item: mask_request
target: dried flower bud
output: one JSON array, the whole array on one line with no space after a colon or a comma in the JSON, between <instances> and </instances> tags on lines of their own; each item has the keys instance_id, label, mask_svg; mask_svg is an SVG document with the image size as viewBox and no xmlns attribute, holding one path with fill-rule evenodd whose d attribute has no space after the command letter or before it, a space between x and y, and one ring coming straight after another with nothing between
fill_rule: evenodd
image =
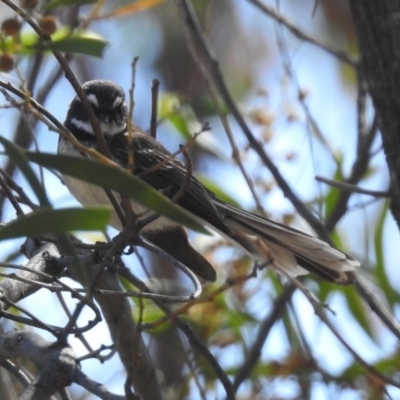
<instances>
[{"instance_id":1,"label":"dried flower bud","mask_svg":"<svg viewBox=\"0 0 400 400\"><path fill-rule=\"evenodd\" d=\"M28 10L32 10L38 6L39 0L20 0L20 4L21 8Z\"/></svg>"},{"instance_id":2,"label":"dried flower bud","mask_svg":"<svg viewBox=\"0 0 400 400\"><path fill-rule=\"evenodd\" d=\"M0 71L3 72L8 72L12 70L14 66L14 58L12 55L8 54L2 54L0 57Z\"/></svg>"},{"instance_id":3,"label":"dried flower bud","mask_svg":"<svg viewBox=\"0 0 400 400\"><path fill-rule=\"evenodd\" d=\"M309 91L306 89L300 89L298 95L299 100L302 101L306 99L309 95Z\"/></svg>"},{"instance_id":4,"label":"dried flower bud","mask_svg":"<svg viewBox=\"0 0 400 400\"><path fill-rule=\"evenodd\" d=\"M40 19L39 24L39 25L43 30L46 34L51 35L56 31L57 27L56 20L54 16L44 16Z\"/></svg>"},{"instance_id":5,"label":"dried flower bud","mask_svg":"<svg viewBox=\"0 0 400 400\"><path fill-rule=\"evenodd\" d=\"M274 114L266 108L256 108L251 111L249 115L253 122L259 125L271 126L275 119L275 118Z\"/></svg>"},{"instance_id":6,"label":"dried flower bud","mask_svg":"<svg viewBox=\"0 0 400 400\"><path fill-rule=\"evenodd\" d=\"M17 36L20 31L21 25L19 21L17 19L13 18L9 18L9 19L4 20L1 25L1 31L7 36Z\"/></svg>"}]
</instances>

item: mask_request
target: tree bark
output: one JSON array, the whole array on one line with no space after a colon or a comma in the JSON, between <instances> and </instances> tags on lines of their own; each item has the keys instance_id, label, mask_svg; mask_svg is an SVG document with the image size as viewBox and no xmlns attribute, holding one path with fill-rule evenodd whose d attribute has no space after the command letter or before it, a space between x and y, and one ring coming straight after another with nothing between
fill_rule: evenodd
<instances>
[{"instance_id":1,"label":"tree bark","mask_svg":"<svg viewBox=\"0 0 400 400\"><path fill-rule=\"evenodd\" d=\"M350 6L358 39L361 56L361 69L367 81L376 112L391 180L391 209L396 222L400 227L400 0L350 0Z\"/></svg>"}]
</instances>

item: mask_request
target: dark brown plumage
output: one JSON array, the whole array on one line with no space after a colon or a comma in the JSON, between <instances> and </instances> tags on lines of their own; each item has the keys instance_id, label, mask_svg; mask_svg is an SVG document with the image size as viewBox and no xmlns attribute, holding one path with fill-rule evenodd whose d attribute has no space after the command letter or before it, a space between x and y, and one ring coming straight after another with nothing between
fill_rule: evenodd
<instances>
[{"instance_id":1,"label":"dark brown plumage","mask_svg":"<svg viewBox=\"0 0 400 400\"><path fill-rule=\"evenodd\" d=\"M183 195L177 200L179 204L209 226L216 230L235 243L261 262L267 262L272 259L294 276L312 272L329 281L341 284L352 284L355 278L354 269L360 264L350 256L332 247L327 243L307 234L229 205L219 199L192 175ZM129 141L126 129L126 106L122 89L114 83L107 81L93 81L86 83L83 87L99 121L114 161L122 167L127 168L129 156L134 161L133 173L171 199L185 183L187 174L185 165L167 151L162 144L135 126ZM214 281L216 277L215 271L207 260L190 246L183 228L162 216L155 222L145 227L142 232L145 237L183 263L198 275L207 280ZM81 143L92 148L97 148L97 142L77 96L71 104L65 124ZM65 176L66 183L72 193L83 204L108 204L108 199L102 189L80 185L77 180ZM69 154L80 154L67 142L60 137L59 152ZM114 217L110 224L121 230L118 219Z\"/></svg>"}]
</instances>

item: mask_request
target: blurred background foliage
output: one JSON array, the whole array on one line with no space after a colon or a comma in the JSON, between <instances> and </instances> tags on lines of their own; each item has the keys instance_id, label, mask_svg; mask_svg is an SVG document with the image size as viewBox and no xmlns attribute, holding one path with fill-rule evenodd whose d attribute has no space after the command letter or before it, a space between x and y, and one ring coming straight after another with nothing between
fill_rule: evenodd
<instances>
[{"instance_id":1,"label":"blurred background foliage","mask_svg":"<svg viewBox=\"0 0 400 400\"><path fill-rule=\"evenodd\" d=\"M80 82L100 78L115 80L128 91L131 81L133 56L137 56L134 120L148 130L151 111L151 84L154 77L160 81L158 138L171 150L176 150L179 143L185 142L208 121L211 131L200 134L190 152L196 173L205 184L226 200L290 225L311 232L248 143L223 101L213 95L197 61L189 50L186 36L174 2L165 0L111 1L62 1L36 2L27 0L20 3L59 44ZM358 115L360 88L355 69L325 51L299 39L248 1L238 0L192 0L194 6L231 93L256 136L295 192L321 220L328 220L337 210L341 190L315 181L316 174L343 182L350 174L359 154ZM190 323L235 383L260 338L259 359L238 384L237 399L380 399L388 393L398 399L400 392L366 373L315 315L310 304L298 290L282 301L286 280L267 269L254 278L233 285L208 301L189 308L181 318ZM387 201L362 194L352 194L341 217L328 228L336 245L362 261L361 275L392 314L398 317L400 280L397 272L398 232L388 211ZM74 93L48 48L5 4L1 2L0 77L26 89L56 117L62 121ZM328 317L350 345L369 363L391 377L398 376L398 345L396 339L372 312L353 287L338 287L310 276L305 278L306 286L335 312ZM146 331L146 339L172 398L224 398L223 388L206 360L192 350L187 340L170 322ZM305 33L353 58L359 56L347 0L284 0L268 3ZM0 133L20 146L55 153L58 137L23 110L1 108L0 113ZM204 299L227 279L250 272L252 265L248 258L221 239L192 234L193 243L205 253L218 271L218 283L205 288ZM188 283L162 260L153 259L144 273L133 255L123 259L134 273L151 281L164 291L182 291ZM361 186L375 190L387 191L389 181L379 138L377 134L372 141L368 163L359 180ZM90 375L105 383L110 390L122 393L124 377L121 364L116 356L102 365L96 360L85 361L83 366ZM43 171L44 183L52 204L58 207L75 203L55 175ZM257 198L253 196L232 156L232 150L222 124L225 118L229 123L245 168L254 185ZM41 291L23 303L35 313L35 302L49 301L47 320L62 320L51 294ZM22 262L17 250L21 242L13 241L1 244L4 261ZM149 301L145 301L143 321L150 324L163 316L160 310ZM105 325L86 335L94 346L110 342ZM11 159L2 158L3 168L30 193ZM4 222L14 219L13 210L3 197L1 210ZM364 116L366 125L372 125L373 109L367 97ZM71 386L72 398L88 398L80 388ZM102 236L90 234L79 236L91 241L100 240ZM3 26L10 17L18 21L17 27ZM72 346L83 351L77 339L71 339ZM11 323L3 321L4 331L13 328Z\"/></svg>"}]
</instances>

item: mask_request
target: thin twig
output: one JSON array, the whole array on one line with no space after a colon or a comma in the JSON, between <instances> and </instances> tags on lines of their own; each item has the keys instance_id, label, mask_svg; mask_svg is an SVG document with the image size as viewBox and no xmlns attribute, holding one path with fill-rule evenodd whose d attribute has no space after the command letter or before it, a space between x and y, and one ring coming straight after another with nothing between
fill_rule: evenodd
<instances>
[{"instance_id":1,"label":"thin twig","mask_svg":"<svg viewBox=\"0 0 400 400\"><path fill-rule=\"evenodd\" d=\"M188 41L189 47L193 55L202 69L204 74L215 87L245 135L250 145L260 158L260 159L269 170L286 197L291 201L293 205L299 213L323 239L329 242L330 238L324 226L321 222L307 207L304 203L294 192L265 151L262 144L254 136L244 119L228 89L217 59L212 50L190 2L187 0L176 0L181 16L183 24L187 29L188 33Z\"/></svg>"},{"instance_id":2,"label":"thin twig","mask_svg":"<svg viewBox=\"0 0 400 400\"><path fill-rule=\"evenodd\" d=\"M136 68L137 64L139 61L139 57L135 56L131 64L132 71L131 82L131 86L129 90L129 103L130 101L128 116L128 122L133 121L134 107L135 107L134 94L136 83Z\"/></svg>"},{"instance_id":3,"label":"thin twig","mask_svg":"<svg viewBox=\"0 0 400 400\"><path fill-rule=\"evenodd\" d=\"M185 193L191 181L192 177L192 164L191 159L187 151L187 147L180 144L180 152L184 155L186 163L186 170L185 179L183 183L179 189L174 195L171 199L171 202L175 204L179 202L179 201ZM145 218L141 218L138 222L139 229L141 229L152 222L153 222L161 216L157 213L153 213Z\"/></svg>"},{"instance_id":4,"label":"thin twig","mask_svg":"<svg viewBox=\"0 0 400 400\"><path fill-rule=\"evenodd\" d=\"M85 354L85 355L76 358L77 362L80 362L86 360L95 358L102 362L102 363L108 360L113 357L116 352L115 345L113 344L111 345L102 345L97 349ZM105 355L105 356L101 354L101 353L106 350L110 350L109 354Z\"/></svg>"},{"instance_id":5,"label":"thin twig","mask_svg":"<svg viewBox=\"0 0 400 400\"><path fill-rule=\"evenodd\" d=\"M197 277L189 268L178 260L175 259L167 253L157 247L150 242L145 239L146 238L139 237L138 245L160 256L179 269L191 280L195 288L194 293L189 296L183 296L187 299L184 301L188 301L198 298L201 294L202 290L202 286ZM172 297L177 297L175 296L169 296Z\"/></svg>"},{"instance_id":6,"label":"thin twig","mask_svg":"<svg viewBox=\"0 0 400 400\"><path fill-rule=\"evenodd\" d=\"M294 35L298 38L305 41L310 43L332 55L341 61L353 67L358 67L359 63L358 60L353 58L343 51L330 46L318 39L314 36L309 35L303 31L297 26L288 20L284 15L280 13L275 9L264 3L259 0L247 0L252 4L281 24L285 26Z\"/></svg>"},{"instance_id":7,"label":"thin twig","mask_svg":"<svg viewBox=\"0 0 400 400\"><path fill-rule=\"evenodd\" d=\"M139 57L135 56L131 64L131 85L129 91L129 108L127 122L127 136L128 144L127 165L128 169L133 173L135 168L135 163L132 145L134 133L135 128L133 124L133 116L135 103L134 99L134 95L136 72L136 66L139 60Z\"/></svg>"},{"instance_id":8,"label":"thin twig","mask_svg":"<svg viewBox=\"0 0 400 400\"><path fill-rule=\"evenodd\" d=\"M151 92L152 96L152 107L151 111L150 128L150 135L154 138L156 138L157 134L158 108L158 98L160 82L157 79L153 79L152 84Z\"/></svg>"},{"instance_id":9,"label":"thin twig","mask_svg":"<svg viewBox=\"0 0 400 400\"><path fill-rule=\"evenodd\" d=\"M108 158L111 159L111 154L104 137L101 132L100 124L95 115L91 105L86 95L71 68L66 60L59 51L52 50L53 54L65 72L65 76L69 82L70 82L82 104L86 114L90 122L99 145L100 152ZM25 20L42 39L46 41L51 41L51 37L37 24L29 14L10 0L0 0L12 9Z\"/></svg>"},{"instance_id":10,"label":"thin twig","mask_svg":"<svg viewBox=\"0 0 400 400\"><path fill-rule=\"evenodd\" d=\"M181 148L173 153L164 158L159 162L158 163L153 165L145 170L137 174L136 173L136 177L140 178L154 172L163 166L167 165L168 163L176 161L176 156L182 153L182 152ZM198 136L202 133L209 130L210 129L208 125L208 124L203 125L203 126L199 132L195 133L191 139L186 143L184 147L187 149L194 144Z\"/></svg>"},{"instance_id":11,"label":"thin twig","mask_svg":"<svg viewBox=\"0 0 400 400\"><path fill-rule=\"evenodd\" d=\"M368 287L360 277L359 277L355 283L357 290L361 295L364 300L370 307L380 318L386 327L400 340L400 326L399 324L382 303L376 296Z\"/></svg>"},{"instance_id":12,"label":"thin twig","mask_svg":"<svg viewBox=\"0 0 400 400\"><path fill-rule=\"evenodd\" d=\"M24 213L17 200L6 182L0 174L0 185L4 192L6 196L9 200L11 204L14 208L18 217L24 215Z\"/></svg>"},{"instance_id":13,"label":"thin twig","mask_svg":"<svg viewBox=\"0 0 400 400\"><path fill-rule=\"evenodd\" d=\"M222 110L216 95L214 91L214 88L210 85L208 80L206 80L206 86L214 103L216 110L231 146L232 152L232 158L238 166L241 172L252 195L257 209L261 214L265 216L265 211L261 203L258 195L255 189L253 181L245 169L241 158L239 150L232 131L230 126L229 121L226 115Z\"/></svg>"},{"instance_id":14,"label":"thin twig","mask_svg":"<svg viewBox=\"0 0 400 400\"><path fill-rule=\"evenodd\" d=\"M322 182L334 187L350 192L354 193L358 193L368 195L379 198L390 198L390 191L381 191L371 190L364 188L359 187L345 182L342 182L324 177L320 176L316 176L315 179L320 182Z\"/></svg>"},{"instance_id":15,"label":"thin twig","mask_svg":"<svg viewBox=\"0 0 400 400\"><path fill-rule=\"evenodd\" d=\"M193 165L189 154L187 150L187 147L183 145L179 145L180 150L183 155L185 159L185 168L186 170L185 179L183 183L171 200L174 204L179 203L179 202L186 192L192 179L193 171Z\"/></svg>"},{"instance_id":16,"label":"thin twig","mask_svg":"<svg viewBox=\"0 0 400 400\"><path fill-rule=\"evenodd\" d=\"M11 189L18 194L19 198L16 200L20 203L27 205L33 210L38 208L39 206L31 201L31 200L25 192L14 180L14 179L9 176L6 171L0 168L0 173L3 177L10 188Z\"/></svg>"},{"instance_id":17,"label":"thin twig","mask_svg":"<svg viewBox=\"0 0 400 400\"><path fill-rule=\"evenodd\" d=\"M165 323L175 319L180 315L186 314L190 308L196 305L211 302L215 300L217 296L226 291L227 289L239 284L241 284L257 276L257 269L259 268L256 264L253 270L249 274L245 274L232 278L227 279L226 281L211 293L210 293L205 297L191 300L172 312L167 313L167 314L156 321L149 323L143 325L143 329L153 329L161 326Z\"/></svg>"},{"instance_id":18,"label":"thin twig","mask_svg":"<svg viewBox=\"0 0 400 400\"><path fill-rule=\"evenodd\" d=\"M31 378L26 374L24 372L20 366L18 366L11 361L7 359L5 359L0 361L0 366L5 369L11 374L24 386L28 385L31 381Z\"/></svg>"},{"instance_id":19,"label":"thin twig","mask_svg":"<svg viewBox=\"0 0 400 400\"><path fill-rule=\"evenodd\" d=\"M349 178L344 182L348 184L356 185L368 169L369 163L371 157L370 150L378 131L378 126L377 117L376 114L366 137L363 136L358 148L357 157L353 165ZM347 191L342 191L337 199L335 207L326 222L326 228L330 231L335 227L337 223L347 211L347 205L352 193Z\"/></svg>"},{"instance_id":20,"label":"thin twig","mask_svg":"<svg viewBox=\"0 0 400 400\"><path fill-rule=\"evenodd\" d=\"M90 393L95 394L96 398L108 400L126 400L127 397L109 392L107 388L101 383L93 380L86 375L78 368L74 369L73 382L79 385L84 388ZM74 359L77 361L79 359Z\"/></svg>"},{"instance_id":21,"label":"thin twig","mask_svg":"<svg viewBox=\"0 0 400 400\"><path fill-rule=\"evenodd\" d=\"M95 319L91 321L85 326L80 328L74 329L72 333L84 332L90 330L101 320L101 316L99 310L93 302L87 300L86 297L60 280L59 279L40 270L8 263L0 263L0 266L18 270L17 274L0 274L6 278L2 280L2 284L5 288L10 286L6 279L19 281L29 285L24 288L23 297L19 296L12 299L6 298L11 296L3 289L3 295L0 300L4 302L3 309L9 304L13 305L17 301L30 294L35 290L37 290L41 287L46 288L52 291L61 291L61 290L70 292L73 297L79 299L82 304L87 306L92 309L92 310L95 315ZM28 272L31 274L28 279L19 275L21 271ZM59 287L47 284L46 281L51 281L57 283ZM53 327L57 332L61 332L64 328ZM44 259L41 263L51 262ZM43 253L42 258L46 257L45 253ZM41 282L40 280L44 280L46 282Z\"/></svg>"},{"instance_id":22,"label":"thin twig","mask_svg":"<svg viewBox=\"0 0 400 400\"><path fill-rule=\"evenodd\" d=\"M235 391L237 391L243 381L248 377L261 355L261 350L265 343L266 338L277 321L281 318L286 307L286 305L296 289L296 285L290 284L283 288L283 292L276 298L271 306L271 310L267 316L258 327L258 331L250 349L247 353L245 360L236 375L233 384Z\"/></svg>"},{"instance_id":23,"label":"thin twig","mask_svg":"<svg viewBox=\"0 0 400 400\"><path fill-rule=\"evenodd\" d=\"M367 362L350 346L327 317L323 310L326 309L326 305L320 303L305 285L297 279L292 277L284 268L275 262L273 266L290 280L305 296L314 309L314 312L329 329L340 342L349 352L360 365L374 377L382 381L387 384L400 388L400 382L397 381L383 374Z\"/></svg>"},{"instance_id":24,"label":"thin twig","mask_svg":"<svg viewBox=\"0 0 400 400\"><path fill-rule=\"evenodd\" d=\"M67 319L71 319L72 315L64 299L64 298L60 292L56 292L56 295L61 306L61 307L64 311L67 317ZM78 332L76 335L82 343L85 348L90 352L94 352L92 348L81 332ZM77 324L76 326L75 324L74 329L78 328Z\"/></svg>"},{"instance_id":25,"label":"thin twig","mask_svg":"<svg viewBox=\"0 0 400 400\"><path fill-rule=\"evenodd\" d=\"M155 303L169 318L185 335L194 349L195 349L206 359L213 371L224 387L227 395L226 400L235 400L236 398L232 383L223 369L210 350L199 338L190 326L186 323L180 320L170 308L161 301L155 300ZM135 277L128 269L121 270L121 275L131 282L135 282L136 286L143 288L140 290L149 291L151 290L142 282ZM230 282L235 283L232 281L226 281L228 287ZM191 302L197 301L195 299Z\"/></svg>"},{"instance_id":26,"label":"thin twig","mask_svg":"<svg viewBox=\"0 0 400 400\"><path fill-rule=\"evenodd\" d=\"M58 120L45 108L34 99L8 82L0 80L0 87L2 87L19 97L23 99L38 112L39 115L35 114L37 117L41 115L45 117L41 119L49 128L59 133L75 147L78 151L106 164L116 166L117 164L105 157L94 149L90 149L84 146L76 139L72 133L68 131L62 123Z\"/></svg>"},{"instance_id":27,"label":"thin twig","mask_svg":"<svg viewBox=\"0 0 400 400\"><path fill-rule=\"evenodd\" d=\"M45 330L51 333L56 337L58 337L58 333L57 329L50 325L45 323L38 318L37 318L30 312L24 308L11 301L4 297L0 300L10 307L12 307L22 313L27 314L31 322L30 325L32 325ZM0 315L6 318L16 320L11 317L16 317L18 318L27 320L28 318L23 317L19 316L15 316L1 310Z\"/></svg>"}]
</instances>

